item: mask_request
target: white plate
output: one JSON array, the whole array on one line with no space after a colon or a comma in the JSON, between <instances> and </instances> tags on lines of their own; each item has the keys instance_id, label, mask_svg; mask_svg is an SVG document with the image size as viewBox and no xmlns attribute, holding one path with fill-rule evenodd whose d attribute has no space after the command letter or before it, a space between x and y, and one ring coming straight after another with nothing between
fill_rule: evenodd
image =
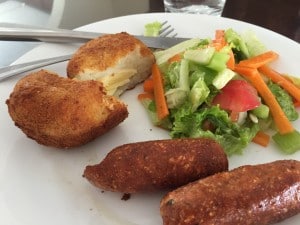
<instances>
[{"instance_id":1,"label":"white plate","mask_svg":"<svg viewBox=\"0 0 300 225\"><path fill-rule=\"evenodd\" d=\"M159 202L164 193L140 194L132 195L128 201L121 200L122 194L118 193L103 192L89 183L81 176L86 165L99 163L112 148L121 144L145 140L169 138L168 133L151 125L145 111L137 99L137 95L141 90L141 86L122 95L122 100L127 103L130 115L123 123L108 133L94 141L77 149L63 151L40 145L25 136L13 123L8 114L5 102L20 76L0 82L0 89L0 225L54 225L62 225L71 224L75 225L100 224L118 225L123 224L157 225L162 223L159 213ZM246 23L224 18L198 15L157 13L159 14L144 14L121 17L98 22L80 28L80 30L105 32L113 33L124 31L134 34L142 34L144 25L150 22L168 20L178 33L179 36L192 37L213 37L215 29L221 29L232 28L238 31L253 30L266 46L280 54L280 60L273 65L280 71L300 76L299 63L300 47L298 43L271 31ZM244 155L229 157L230 169L245 164L257 164L282 159L295 159L300 160L300 151L292 155L283 155L272 143L268 149L252 144L245 151ZM52 56L56 56L75 51L77 47L73 45L43 44L20 58L16 63ZM66 62L46 67L64 76L66 67ZM300 214L279 224L292 225L299 224ZM300 128L300 123L296 122L294 127Z\"/></svg>"}]
</instances>

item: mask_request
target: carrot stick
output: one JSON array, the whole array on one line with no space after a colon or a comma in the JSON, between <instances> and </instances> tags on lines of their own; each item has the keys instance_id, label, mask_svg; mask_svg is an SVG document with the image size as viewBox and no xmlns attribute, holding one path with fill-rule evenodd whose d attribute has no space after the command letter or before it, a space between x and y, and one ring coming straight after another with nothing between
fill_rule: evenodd
<instances>
[{"instance_id":1,"label":"carrot stick","mask_svg":"<svg viewBox=\"0 0 300 225\"><path fill-rule=\"evenodd\" d=\"M237 122L239 118L239 112L233 111L231 111L229 115L230 118L232 122Z\"/></svg>"},{"instance_id":2,"label":"carrot stick","mask_svg":"<svg viewBox=\"0 0 300 225\"><path fill-rule=\"evenodd\" d=\"M281 75L281 74L272 69L268 66L264 65L264 66L259 67L259 71L265 75L266 76L270 78L273 82L278 84L279 85L284 89L299 102L300 102L300 89L291 82L282 76Z\"/></svg>"},{"instance_id":3,"label":"carrot stick","mask_svg":"<svg viewBox=\"0 0 300 225\"><path fill-rule=\"evenodd\" d=\"M267 64L268 63L273 61L277 59L279 55L276 53L272 51L268 51L266 52L261 54L245 60L240 61L239 64L239 65L244 66L255 68L257 68Z\"/></svg>"},{"instance_id":4,"label":"carrot stick","mask_svg":"<svg viewBox=\"0 0 300 225\"><path fill-rule=\"evenodd\" d=\"M215 39L212 41L215 43L219 43L223 48L227 43L225 39L225 31L223 30L216 30L215 33Z\"/></svg>"},{"instance_id":5,"label":"carrot stick","mask_svg":"<svg viewBox=\"0 0 300 225\"><path fill-rule=\"evenodd\" d=\"M146 79L143 84L143 88L145 92L150 92L150 93L154 91L154 86L153 79L151 78L147 79Z\"/></svg>"},{"instance_id":6,"label":"carrot stick","mask_svg":"<svg viewBox=\"0 0 300 225\"><path fill-rule=\"evenodd\" d=\"M156 105L157 115L159 119L163 119L167 116L169 115L169 111L167 105L164 93L163 80L161 73L157 64L153 64L152 69L152 74L154 85L154 96Z\"/></svg>"},{"instance_id":7,"label":"carrot stick","mask_svg":"<svg viewBox=\"0 0 300 225\"><path fill-rule=\"evenodd\" d=\"M215 51L220 51L227 43L225 39L225 31L223 30L216 30L215 33L215 39L212 41L211 46L212 46L217 50Z\"/></svg>"},{"instance_id":8,"label":"carrot stick","mask_svg":"<svg viewBox=\"0 0 300 225\"><path fill-rule=\"evenodd\" d=\"M215 48L216 51L220 51L221 49L227 45L227 42L225 38L225 31L223 30L216 30L215 33L215 39L213 40L211 45ZM233 70L235 65L235 60L234 55L232 49L230 49L229 55L230 57L226 64L227 64L227 68Z\"/></svg>"},{"instance_id":9,"label":"carrot stick","mask_svg":"<svg viewBox=\"0 0 300 225\"><path fill-rule=\"evenodd\" d=\"M252 140L255 143L260 145L264 147L267 147L270 141L270 135L267 134L262 131L258 131L257 133Z\"/></svg>"},{"instance_id":10,"label":"carrot stick","mask_svg":"<svg viewBox=\"0 0 300 225\"><path fill-rule=\"evenodd\" d=\"M230 50L229 55L230 57L226 64L228 69L234 70L235 64L235 60L234 55L232 50Z\"/></svg>"},{"instance_id":11,"label":"carrot stick","mask_svg":"<svg viewBox=\"0 0 300 225\"><path fill-rule=\"evenodd\" d=\"M182 55L180 54L176 54L173 56L169 59L168 58L168 62L169 64L173 62L178 62L182 59Z\"/></svg>"},{"instance_id":12,"label":"carrot stick","mask_svg":"<svg viewBox=\"0 0 300 225\"><path fill-rule=\"evenodd\" d=\"M258 92L264 100L265 102L269 107L275 123L278 129L280 134L286 134L294 131L294 129L292 125L281 108L275 97L270 90L259 73L257 69L243 66L239 65L236 65L235 70L238 73L248 79L257 90Z\"/></svg>"},{"instance_id":13,"label":"carrot stick","mask_svg":"<svg viewBox=\"0 0 300 225\"><path fill-rule=\"evenodd\" d=\"M216 51L220 51L224 46L222 43L217 42L213 42L209 45L213 47L214 47Z\"/></svg>"},{"instance_id":14,"label":"carrot stick","mask_svg":"<svg viewBox=\"0 0 300 225\"><path fill-rule=\"evenodd\" d=\"M217 40L221 40L219 39L225 40L225 30L216 30L215 33L215 39Z\"/></svg>"},{"instance_id":15,"label":"carrot stick","mask_svg":"<svg viewBox=\"0 0 300 225\"><path fill-rule=\"evenodd\" d=\"M150 100L154 99L154 95L153 94L148 92L143 92L145 93L140 93L138 96L138 100L142 101L146 99L152 99Z\"/></svg>"}]
</instances>

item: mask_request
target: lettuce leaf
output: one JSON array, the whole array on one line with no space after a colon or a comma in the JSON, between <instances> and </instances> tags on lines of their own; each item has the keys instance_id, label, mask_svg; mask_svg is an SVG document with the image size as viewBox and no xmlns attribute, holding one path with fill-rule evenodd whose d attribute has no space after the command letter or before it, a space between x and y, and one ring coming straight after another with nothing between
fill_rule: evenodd
<instances>
[{"instance_id":1,"label":"lettuce leaf","mask_svg":"<svg viewBox=\"0 0 300 225\"><path fill-rule=\"evenodd\" d=\"M200 137L206 137L213 138L222 145L225 151L228 156L235 154L242 154L242 150L246 147L253 138L259 129L258 125L253 123L249 121L245 124L241 126L236 123L231 122L227 112L223 110L216 106L213 106L209 108L203 108L194 112L193 113L192 106L187 103L176 111L173 111L173 126L171 130L171 138L178 138L191 137L195 138ZM205 123L209 123L212 129L205 129Z\"/></svg>"},{"instance_id":2,"label":"lettuce leaf","mask_svg":"<svg viewBox=\"0 0 300 225\"><path fill-rule=\"evenodd\" d=\"M236 32L232 29L227 29L225 32L225 38L231 47L235 55L236 61L238 62L241 60L249 58L250 56L247 46L245 42L241 36Z\"/></svg>"},{"instance_id":3,"label":"lettuce leaf","mask_svg":"<svg viewBox=\"0 0 300 225\"><path fill-rule=\"evenodd\" d=\"M263 53L267 51L267 49L265 45L259 40L254 32L250 30L246 31L241 34L242 38L245 42L248 49L249 55L250 57L254 57L255 56Z\"/></svg>"},{"instance_id":4,"label":"lettuce leaf","mask_svg":"<svg viewBox=\"0 0 300 225\"><path fill-rule=\"evenodd\" d=\"M144 36L158 36L161 28L162 28L162 23L155 21L156 22L146 24L144 27Z\"/></svg>"}]
</instances>

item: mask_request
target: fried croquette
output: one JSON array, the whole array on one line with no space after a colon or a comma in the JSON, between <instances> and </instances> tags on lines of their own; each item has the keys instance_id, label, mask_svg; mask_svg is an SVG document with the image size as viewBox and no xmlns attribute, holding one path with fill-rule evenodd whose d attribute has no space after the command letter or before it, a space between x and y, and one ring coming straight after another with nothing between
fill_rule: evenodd
<instances>
[{"instance_id":1,"label":"fried croquette","mask_svg":"<svg viewBox=\"0 0 300 225\"><path fill-rule=\"evenodd\" d=\"M20 128L28 137L43 145L61 148L69 148L82 145L92 140L113 128L123 121L128 115L127 107L123 102L112 96L107 96L101 83L97 81L79 81L61 77L54 73L45 70L41 70L30 74L23 78L15 85L14 89L6 103L7 104L9 113L16 126Z\"/></svg>"},{"instance_id":2,"label":"fried croquette","mask_svg":"<svg viewBox=\"0 0 300 225\"><path fill-rule=\"evenodd\" d=\"M108 154L100 164L85 167L84 177L97 187L106 190L127 193L132 193L172 189L196 180L219 172L228 170L228 162L227 157L222 148L217 142L211 139L200 138L196 139L185 139L157 140L126 144L115 148Z\"/></svg>"},{"instance_id":3,"label":"fried croquette","mask_svg":"<svg viewBox=\"0 0 300 225\"><path fill-rule=\"evenodd\" d=\"M105 35L87 42L78 49L70 60L67 66L67 73L68 77L83 80L100 80L104 85L108 94L118 96L126 90L134 87L139 83L146 79L151 74L151 65L155 62L155 58L151 50L139 40L125 32L120 33Z\"/></svg>"},{"instance_id":4,"label":"fried croquette","mask_svg":"<svg viewBox=\"0 0 300 225\"><path fill-rule=\"evenodd\" d=\"M227 225L266 225L279 222L300 212L300 162L295 160L279 160L273 162L256 165L248 165L242 166L228 172L222 172L194 182L181 187L165 195L162 199L160 205L160 210L164 225L193 225L197 224L206 225L218 224Z\"/></svg>"}]
</instances>

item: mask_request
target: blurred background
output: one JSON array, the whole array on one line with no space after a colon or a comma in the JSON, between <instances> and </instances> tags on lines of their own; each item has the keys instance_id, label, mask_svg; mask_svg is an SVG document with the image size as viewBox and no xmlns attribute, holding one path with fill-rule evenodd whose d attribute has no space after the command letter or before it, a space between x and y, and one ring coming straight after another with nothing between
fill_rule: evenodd
<instances>
[{"instance_id":1,"label":"blurred background","mask_svg":"<svg viewBox=\"0 0 300 225\"><path fill-rule=\"evenodd\" d=\"M72 29L97 21L119 16L142 13L155 12L164 12L164 7L163 0L0 0L0 23L18 23L53 28L59 28ZM270 0L266 1L260 0L226 0L222 16L248 22L254 24L264 27L284 35L300 43L300 0ZM8 65L33 47L38 43L21 43L5 41L0 41L0 67Z\"/></svg>"},{"instance_id":2,"label":"blurred background","mask_svg":"<svg viewBox=\"0 0 300 225\"><path fill-rule=\"evenodd\" d=\"M70 29L96 21L119 16L140 13L144 13L152 11L155 6L161 4L162 7L164 2L157 0L101 0L0 0L0 22L12 22L42 26L66 28Z\"/></svg>"},{"instance_id":3,"label":"blurred background","mask_svg":"<svg viewBox=\"0 0 300 225\"><path fill-rule=\"evenodd\" d=\"M0 0L0 23L19 23L27 25L32 25L53 28L60 28L71 29L97 21L113 17L133 14L159 11L163 11L163 1L157 0ZM37 45L37 43L25 43L5 41L0 41L0 67L9 65L20 56Z\"/></svg>"}]
</instances>

